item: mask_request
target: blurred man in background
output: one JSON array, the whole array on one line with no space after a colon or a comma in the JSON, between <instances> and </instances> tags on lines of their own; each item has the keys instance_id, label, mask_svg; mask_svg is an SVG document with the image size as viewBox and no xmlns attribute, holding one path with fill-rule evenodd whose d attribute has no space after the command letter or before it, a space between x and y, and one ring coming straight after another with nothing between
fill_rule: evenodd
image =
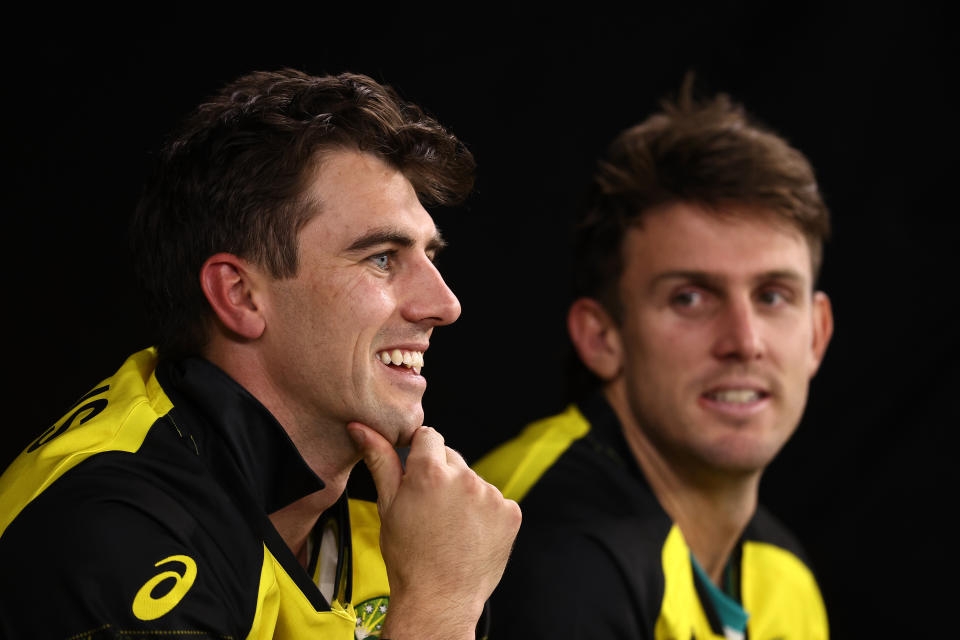
<instances>
[{"instance_id":1,"label":"blurred man in background","mask_svg":"<svg viewBox=\"0 0 960 640\"><path fill-rule=\"evenodd\" d=\"M827 622L821 594L796 540L757 503L761 473L798 427L809 387L833 332L829 298L814 288L830 223L809 162L783 139L754 123L725 95L698 103L688 81L678 100L615 139L595 174L591 198L576 227L575 300L569 310L567 327L578 357L594 379L594 390L563 413L535 423L480 461L474 468L524 507L524 525L502 584L493 595L493 636L500 640L540 638L827 638Z\"/></svg>"}]
</instances>

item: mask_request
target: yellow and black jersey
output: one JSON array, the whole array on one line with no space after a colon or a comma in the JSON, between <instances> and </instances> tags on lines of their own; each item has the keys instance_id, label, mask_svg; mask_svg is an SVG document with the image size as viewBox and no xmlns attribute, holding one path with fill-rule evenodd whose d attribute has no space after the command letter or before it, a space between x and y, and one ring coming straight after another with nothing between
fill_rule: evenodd
<instances>
[{"instance_id":1,"label":"yellow and black jersey","mask_svg":"<svg viewBox=\"0 0 960 640\"><path fill-rule=\"evenodd\" d=\"M0 479L0 638L87 639L95 638L340 639L375 637L388 608L389 590L379 547L379 522L374 503L342 499L320 519L311 537L309 569L304 570L266 516L325 485L305 463L279 423L255 398L211 363L197 358L157 365L156 352L147 349L130 357L116 374L100 383L22 452Z\"/></svg>"},{"instance_id":2,"label":"yellow and black jersey","mask_svg":"<svg viewBox=\"0 0 960 640\"><path fill-rule=\"evenodd\" d=\"M530 424L521 434L484 457L474 467L478 473L522 505L524 520L503 579L492 597L492 639L656 639L703 640L727 637L707 590L692 565L691 553L680 531L659 504L629 450L614 412L599 394L561 414ZM761 507L748 525L732 557L731 590L748 615L746 637L750 640L817 640L828 638L826 613L816 581L792 535Z\"/></svg>"}]
</instances>

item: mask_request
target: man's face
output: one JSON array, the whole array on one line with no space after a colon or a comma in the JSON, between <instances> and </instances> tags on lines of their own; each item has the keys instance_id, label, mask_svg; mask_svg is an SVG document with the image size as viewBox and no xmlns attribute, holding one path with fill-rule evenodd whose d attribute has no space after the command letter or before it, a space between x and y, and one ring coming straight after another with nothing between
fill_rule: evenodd
<instances>
[{"instance_id":1,"label":"man's face","mask_svg":"<svg viewBox=\"0 0 960 640\"><path fill-rule=\"evenodd\" d=\"M773 216L732 206L725 211L734 215L713 215L694 205L680 203L666 206L645 216L641 227L629 230L625 239L625 265L619 289L623 312L619 333L622 357L620 375L614 382L626 398L634 421L658 452L671 463L695 471L751 473L766 466L795 430L805 405L808 385L822 358L832 327L827 296L812 292L811 258L807 242L799 232L775 221Z\"/></svg>"},{"instance_id":2,"label":"man's face","mask_svg":"<svg viewBox=\"0 0 960 640\"><path fill-rule=\"evenodd\" d=\"M326 155L306 195L319 203L319 213L299 233L299 269L296 277L270 283L267 325L263 336L265 367L288 412L305 424L360 421L376 429L390 441L404 444L423 421L421 399L427 383L418 369L434 327L455 321L461 307L432 262L442 243L432 219L420 203L410 182L399 172L371 154L343 150ZM393 363L390 355L407 358L408 366Z\"/></svg>"}]
</instances>

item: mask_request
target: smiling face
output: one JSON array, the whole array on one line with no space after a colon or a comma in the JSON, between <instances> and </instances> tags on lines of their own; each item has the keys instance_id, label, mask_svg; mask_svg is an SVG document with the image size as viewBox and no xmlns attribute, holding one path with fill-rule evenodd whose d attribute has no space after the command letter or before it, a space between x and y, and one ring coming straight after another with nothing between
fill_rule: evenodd
<instances>
[{"instance_id":1,"label":"smiling face","mask_svg":"<svg viewBox=\"0 0 960 640\"><path fill-rule=\"evenodd\" d=\"M773 215L731 206L722 214L707 212L695 205L676 203L645 214L642 226L629 230L624 241L624 270L618 287L623 311L621 321L612 333L618 356L617 374L608 381L607 390L628 430L639 429L644 439L672 468L714 472L751 473L763 470L793 433L804 409L809 381L821 360L833 327L826 295L812 292L811 258L807 242L799 232L775 221Z\"/></svg>"},{"instance_id":2,"label":"smiling face","mask_svg":"<svg viewBox=\"0 0 960 640\"><path fill-rule=\"evenodd\" d=\"M302 424L344 424L355 419L369 425L393 442L405 444L423 421L421 399L427 383L420 371L433 327L451 323L459 316L460 304L444 282L432 261L443 243L430 216L421 205L411 184L401 173L370 154L345 150L326 154L306 195L319 203L319 212L300 232L297 276L270 282L261 360L283 414Z\"/></svg>"}]
</instances>

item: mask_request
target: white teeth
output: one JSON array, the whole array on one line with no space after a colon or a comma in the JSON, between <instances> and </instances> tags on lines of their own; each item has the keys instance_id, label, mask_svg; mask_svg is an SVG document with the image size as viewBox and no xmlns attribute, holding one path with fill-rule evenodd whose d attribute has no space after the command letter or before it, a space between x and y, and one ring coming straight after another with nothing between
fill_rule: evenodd
<instances>
[{"instance_id":1,"label":"white teeth","mask_svg":"<svg viewBox=\"0 0 960 640\"><path fill-rule=\"evenodd\" d=\"M710 394L714 399L721 402L734 403L749 403L759 400L760 394L754 390L723 390Z\"/></svg>"},{"instance_id":2,"label":"white teeth","mask_svg":"<svg viewBox=\"0 0 960 640\"><path fill-rule=\"evenodd\" d=\"M389 365L404 366L411 369L419 375L420 370L424 365L424 360L423 353L419 351L402 351L399 349L379 352L374 356L383 363Z\"/></svg>"}]
</instances>

